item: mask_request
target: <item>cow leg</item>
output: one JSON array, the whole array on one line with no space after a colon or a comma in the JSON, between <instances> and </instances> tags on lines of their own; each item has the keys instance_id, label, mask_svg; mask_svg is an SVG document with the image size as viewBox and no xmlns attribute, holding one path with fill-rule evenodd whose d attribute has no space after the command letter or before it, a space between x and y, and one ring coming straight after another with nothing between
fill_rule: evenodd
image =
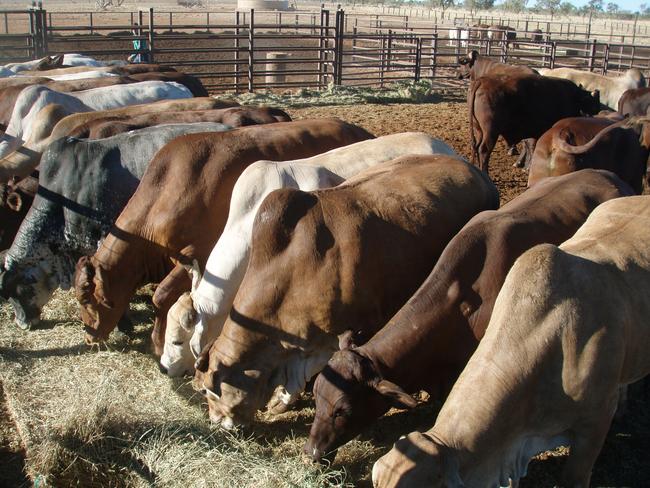
<instances>
[{"instance_id":1,"label":"cow leg","mask_svg":"<svg viewBox=\"0 0 650 488\"><path fill-rule=\"evenodd\" d=\"M610 406L596 421L586 423L574 429L575 434L571 446L570 454L567 460L562 476L562 486L568 488L589 488L592 469L604 443L607 434L615 411L617 400L615 395L611 402Z\"/></svg>"},{"instance_id":2,"label":"cow leg","mask_svg":"<svg viewBox=\"0 0 650 488\"><path fill-rule=\"evenodd\" d=\"M478 147L479 165L481 170L488 174L488 169L490 157L496 143L498 137L490 133L485 135Z\"/></svg>"},{"instance_id":3,"label":"cow leg","mask_svg":"<svg viewBox=\"0 0 650 488\"><path fill-rule=\"evenodd\" d=\"M171 307L185 291L191 291L191 280L186 270L180 265L176 265L175 267L158 286L153 296L153 301L155 316L154 327L152 333L152 340L155 354L160 357L163 353L167 313Z\"/></svg>"},{"instance_id":4,"label":"cow leg","mask_svg":"<svg viewBox=\"0 0 650 488\"><path fill-rule=\"evenodd\" d=\"M523 168L528 169L530 164L536 143L536 139L525 139L522 141L523 145L523 150L520 155L519 159L512 166L518 168Z\"/></svg>"}]
</instances>

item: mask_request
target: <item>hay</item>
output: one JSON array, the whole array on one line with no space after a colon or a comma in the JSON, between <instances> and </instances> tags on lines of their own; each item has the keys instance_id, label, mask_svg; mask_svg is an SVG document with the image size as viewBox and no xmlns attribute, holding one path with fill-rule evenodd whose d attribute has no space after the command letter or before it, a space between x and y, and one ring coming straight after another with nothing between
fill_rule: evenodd
<instances>
[{"instance_id":1,"label":"hay","mask_svg":"<svg viewBox=\"0 0 650 488\"><path fill-rule=\"evenodd\" d=\"M11 322L10 306L0 306L0 377L8 399L8 406L20 430L27 454L26 467L29 476L41 486L127 486L194 487L209 486L232 487L350 487L350 477L344 470L328 469L304 463L301 456L301 447L305 440L307 416L291 412L292 421L270 423L254 436L243 432L231 434L215 430L207 419L203 400L192 388L189 379L173 381L160 374L155 359L148 352L148 340L151 311L140 301L131 306L131 317L138 321L133 338L114 336L103 351L92 351L82 344L82 329L77 319L74 295L70 292L58 292L44 312L44 328L22 333ZM300 435L285 427L299 419Z\"/></svg>"},{"instance_id":2,"label":"hay","mask_svg":"<svg viewBox=\"0 0 650 488\"><path fill-rule=\"evenodd\" d=\"M218 95L214 98L235 101L243 105L263 105L281 108L295 108L340 105L345 105L403 103L433 103L442 101L442 95L449 95L448 90L441 90L435 91L430 81L423 80L418 82L402 81L396 82L382 89L364 87L342 86L329 85L326 89L321 91L306 89L301 89L294 92L290 91L279 93L268 90L251 93Z\"/></svg>"}]
</instances>

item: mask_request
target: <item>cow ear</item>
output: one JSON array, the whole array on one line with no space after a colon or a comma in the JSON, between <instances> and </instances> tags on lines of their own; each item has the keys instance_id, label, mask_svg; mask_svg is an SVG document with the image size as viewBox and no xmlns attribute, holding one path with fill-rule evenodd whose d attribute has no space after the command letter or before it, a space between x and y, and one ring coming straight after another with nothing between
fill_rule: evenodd
<instances>
[{"instance_id":1,"label":"cow ear","mask_svg":"<svg viewBox=\"0 0 650 488\"><path fill-rule=\"evenodd\" d=\"M15 192L11 192L7 197L6 202L7 202L7 206L12 210L18 212L22 207L22 198L19 194Z\"/></svg>"},{"instance_id":2,"label":"cow ear","mask_svg":"<svg viewBox=\"0 0 650 488\"><path fill-rule=\"evenodd\" d=\"M374 384L374 389L384 396L388 397L395 405L404 408L413 408L418 404L415 400L399 386L387 380L383 379Z\"/></svg>"},{"instance_id":3,"label":"cow ear","mask_svg":"<svg viewBox=\"0 0 650 488\"><path fill-rule=\"evenodd\" d=\"M57 55L53 57L51 57L51 64L54 66L59 67L63 66L64 60L64 55Z\"/></svg>"},{"instance_id":4,"label":"cow ear","mask_svg":"<svg viewBox=\"0 0 650 488\"><path fill-rule=\"evenodd\" d=\"M89 256L84 256L79 259L76 267L75 280L75 290L78 301L83 305L91 302L94 294L95 287L94 280L95 270Z\"/></svg>"},{"instance_id":5,"label":"cow ear","mask_svg":"<svg viewBox=\"0 0 650 488\"><path fill-rule=\"evenodd\" d=\"M209 353L211 344L205 346L197 358L195 362L195 369L202 373L207 373L209 364Z\"/></svg>"},{"instance_id":6,"label":"cow ear","mask_svg":"<svg viewBox=\"0 0 650 488\"><path fill-rule=\"evenodd\" d=\"M103 306L110 309L114 307L114 303L106 297L110 295L109 294L110 290L105 276L104 271L101 265L97 264L95 269L96 273L95 278L95 284L101 291L100 297L98 301Z\"/></svg>"},{"instance_id":7,"label":"cow ear","mask_svg":"<svg viewBox=\"0 0 650 488\"><path fill-rule=\"evenodd\" d=\"M472 50L469 57L470 57L471 63L473 65L477 59L479 55L479 54L476 50Z\"/></svg>"}]
</instances>

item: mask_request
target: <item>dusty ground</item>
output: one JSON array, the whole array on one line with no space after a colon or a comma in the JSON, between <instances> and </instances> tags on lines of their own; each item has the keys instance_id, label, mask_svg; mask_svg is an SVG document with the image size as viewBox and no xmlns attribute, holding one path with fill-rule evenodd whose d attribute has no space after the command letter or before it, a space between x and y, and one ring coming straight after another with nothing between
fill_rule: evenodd
<instances>
[{"instance_id":1,"label":"dusty ground","mask_svg":"<svg viewBox=\"0 0 650 488\"><path fill-rule=\"evenodd\" d=\"M308 433L314 406L308 396L298 404L298 409L272 419L260 414L257 425L241 433L245 441L236 442L213 433L205 417L205 407L184 380L169 381L157 372L157 363L149 353L148 338L152 317L148 291L141 294L131 308L132 320L137 324L133 339L113 338L107 351L89 351L85 347L72 293L59 293L45 312L45 328L27 333L19 332L11 322L8 305L0 306L0 377L10 403L0 403L0 486L20 486L26 482L22 469L24 463L31 478L43 475L50 486L67 486L75 480L89 486L240 486L261 487L294 486L319 488L326 483L300 461L300 449ZM468 122L464 101L458 100L434 104L367 105L288 109L293 118L337 117L359 125L378 135L404 131L424 131L444 140L465 157L469 156ZM632 393L627 415L613 427L594 472L594 486L650 487L650 402L647 389L637 387ZM369 486L370 466L402 433L431 426L440 404L421 405L412 412L393 411L362 436L341 450L330 470L345 471L345 483L330 483L326 486ZM498 144L489 169L505 203L525 189L526 174L510 167L514 159L506 155L503 143ZM563 461L561 455L546 455L531 464L529 476L520 485L525 488L538 488L555 485ZM231 466L220 482L188 477L190 463L195 474L208 465ZM149 439L174 427L162 447ZM189 458L188 438L201 445L196 458ZM89 427L77 427L74 422L102 427L84 434ZM304 474L292 481L285 480L293 470ZM22 445L13 422L15 418L23 436ZM29 455L25 461L23 445Z\"/></svg>"}]
</instances>

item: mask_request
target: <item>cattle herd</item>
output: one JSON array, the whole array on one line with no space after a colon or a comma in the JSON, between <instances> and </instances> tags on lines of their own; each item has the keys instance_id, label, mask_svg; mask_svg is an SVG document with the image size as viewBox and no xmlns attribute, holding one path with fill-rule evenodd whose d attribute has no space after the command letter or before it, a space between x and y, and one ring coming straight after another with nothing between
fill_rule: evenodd
<instances>
[{"instance_id":1,"label":"cattle herd","mask_svg":"<svg viewBox=\"0 0 650 488\"><path fill-rule=\"evenodd\" d=\"M194 383L207 400L209 418L226 428L253 422L256 412L265 408L274 413L286 411L313 380L315 416L304 452L315 461L327 458L393 407L410 409L417 404L412 395L423 389L444 404L431 430L406 434L372 468L375 487L515 487L534 454L563 445L571 446L561 485L585 488L626 385L650 374L650 330L642 324L650 315L650 248L650 197L641 196L650 149L650 91L639 69L612 78L570 69L540 70L494 62L473 51L459 61L458 77L470 79L468 102L473 165L468 163L442 141L414 132L375 137L362 128L336 119L293 120L282 110L223 102L209 97L198 79L158 65L106 63L74 54L0 67L0 242L0 296L12 305L17 327L31 329L57 288L75 288L88 345L104 342L116 327L128 333L132 327L125 313L139 286L156 282L152 341L163 375L194 375ZM490 155L500 135L529 172L528 190L500 208L498 191L488 175Z\"/></svg>"}]
</instances>

